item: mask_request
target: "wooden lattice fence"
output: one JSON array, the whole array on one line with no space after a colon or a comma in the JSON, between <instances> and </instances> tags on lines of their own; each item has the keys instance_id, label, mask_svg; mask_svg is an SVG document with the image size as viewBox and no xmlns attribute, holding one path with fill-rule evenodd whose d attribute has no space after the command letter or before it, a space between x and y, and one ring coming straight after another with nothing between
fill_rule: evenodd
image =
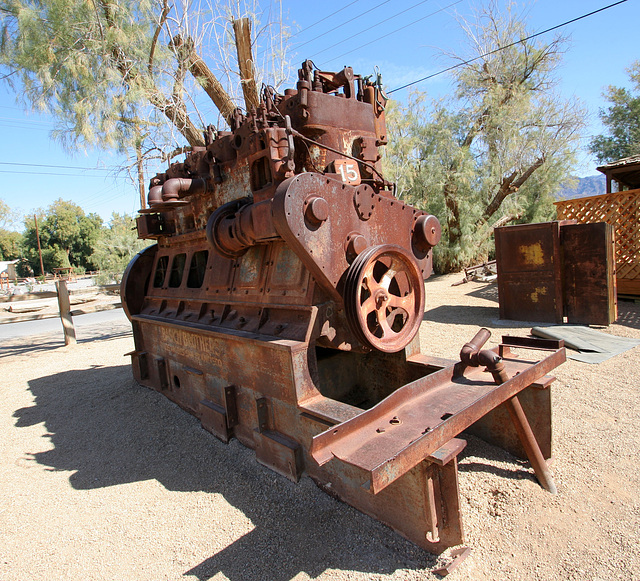
<instances>
[{"instance_id":1,"label":"wooden lattice fence","mask_svg":"<svg viewBox=\"0 0 640 581\"><path fill-rule=\"evenodd\" d=\"M614 226L616 242L616 274L618 293L640 295L640 189L634 189L620 192L556 202L558 220L574 219L581 223L606 222Z\"/></svg>"}]
</instances>

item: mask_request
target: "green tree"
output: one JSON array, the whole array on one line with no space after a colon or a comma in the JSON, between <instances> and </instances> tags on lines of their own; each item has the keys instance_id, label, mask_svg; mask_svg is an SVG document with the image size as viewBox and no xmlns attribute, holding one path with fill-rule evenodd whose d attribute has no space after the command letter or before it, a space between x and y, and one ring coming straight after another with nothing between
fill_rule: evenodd
<instances>
[{"instance_id":1,"label":"green tree","mask_svg":"<svg viewBox=\"0 0 640 581\"><path fill-rule=\"evenodd\" d=\"M21 254L22 236L19 232L7 230L0 227L0 260L14 260L20 258Z\"/></svg>"},{"instance_id":2,"label":"green tree","mask_svg":"<svg viewBox=\"0 0 640 581\"><path fill-rule=\"evenodd\" d=\"M73 267L94 270L95 266L90 257L93 252L93 247L99 238L103 220L96 214L85 215L81 207L72 202L59 199L50 205L46 211L38 211L38 226L44 267L46 272L52 272L54 268L63 267ZM24 255L34 272L39 273L40 269L38 253L38 244L34 218L30 215L25 221L24 244Z\"/></svg>"},{"instance_id":3,"label":"green tree","mask_svg":"<svg viewBox=\"0 0 640 581\"><path fill-rule=\"evenodd\" d=\"M20 257L21 246L22 238L21 234L12 229L18 218L18 213L14 211L0 198L0 260L14 260Z\"/></svg>"},{"instance_id":4,"label":"green tree","mask_svg":"<svg viewBox=\"0 0 640 581\"><path fill-rule=\"evenodd\" d=\"M399 182L398 193L402 198L435 214L443 225L443 239L434 252L435 267L442 272L453 271L485 259L490 251L493 228L513 222L547 219L553 215L552 193L570 172L585 114L577 102L563 100L554 93L556 71L561 59L564 41L560 36L546 43L526 39L529 35L522 18L509 10L500 16L493 6L480 14L474 24L464 24L471 50L467 55L455 57L460 64L453 74L454 94L444 100L427 102L425 95L413 93L406 104L393 107L388 118L390 144L384 158L388 171Z\"/></svg>"},{"instance_id":5,"label":"green tree","mask_svg":"<svg viewBox=\"0 0 640 581\"><path fill-rule=\"evenodd\" d=\"M210 93L211 83L217 83L214 73L201 57L207 58L219 77L231 74L231 19L251 12L256 23L269 17L254 10L255 1L231 0L216 3L149 0L138 2L131 0L47 0L40 2L25 0L0 0L0 70L29 106L54 114L60 123L55 134L69 146L80 144L105 148L142 148L143 141L161 148L183 145L184 141L193 146L204 145L203 131L206 123L195 105ZM276 50L270 50L256 63L257 70L282 76L282 70L271 65L282 60ZM219 50L208 55L200 54L208 45ZM235 106L231 102L231 109L223 110L223 116L230 117ZM271 75L270 84L282 82ZM276 33L272 25L265 30Z\"/></svg>"},{"instance_id":6,"label":"green tree","mask_svg":"<svg viewBox=\"0 0 640 581\"><path fill-rule=\"evenodd\" d=\"M605 109L601 109L599 113L600 118L606 129L606 134L597 136L592 139L589 146L590 151L594 154L600 163L604 163L640 154L640 61L635 61L628 70L629 75L633 85L632 89L609 86L604 94L610 105Z\"/></svg>"},{"instance_id":7,"label":"green tree","mask_svg":"<svg viewBox=\"0 0 640 581\"><path fill-rule=\"evenodd\" d=\"M93 263L102 271L106 272L112 278L119 282L125 269L135 254L150 244L149 240L138 240L135 220L130 215L114 213L107 227L103 229L100 237L94 246L94 251L90 258Z\"/></svg>"}]
</instances>

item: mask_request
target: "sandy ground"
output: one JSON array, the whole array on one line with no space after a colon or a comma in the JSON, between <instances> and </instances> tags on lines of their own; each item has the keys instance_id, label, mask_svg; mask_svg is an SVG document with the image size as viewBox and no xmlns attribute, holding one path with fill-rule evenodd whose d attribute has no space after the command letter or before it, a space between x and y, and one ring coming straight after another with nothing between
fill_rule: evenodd
<instances>
[{"instance_id":1,"label":"sandy ground","mask_svg":"<svg viewBox=\"0 0 640 581\"><path fill-rule=\"evenodd\" d=\"M226 446L200 428L198 421L156 393L134 383L126 353L134 348L128 325L118 323L80 332L78 345L65 348L59 335L0 342L0 358L3 381L0 409L0 580L190 580L277 581L313 579L437 579L429 570L444 561L422 551L377 522L322 493L306 476L296 485L256 463L253 452L234 441ZM598 365L569 361L556 371L558 380L553 387L555 444L553 471L559 492L552 496L537 484L528 465L472 437L460 460L460 483L469 558L447 578L455 580L579 580L640 579L640 474L637 468L640 446L640 351L639 347ZM496 286L473 282L451 288L460 275L431 279L427 284L427 311L421 333L424 353L454 358L462 345L483 325L493 330L492 345L505 333L527 336L531 325L499 322ZM640 305L621 301L619 321L607 329L610 334L640 338Z\"/></svg>"}]
</instances>

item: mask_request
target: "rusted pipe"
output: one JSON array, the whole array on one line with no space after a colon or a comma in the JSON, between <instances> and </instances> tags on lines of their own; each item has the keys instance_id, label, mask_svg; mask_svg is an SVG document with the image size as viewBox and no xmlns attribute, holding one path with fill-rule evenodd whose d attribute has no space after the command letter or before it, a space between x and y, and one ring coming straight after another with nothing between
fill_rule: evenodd
<instances>
[{"instance_id":1,"label":"rusted pipe","mask_svg":"<svg viewBox=\"0 0 640 581\"><path fill-rule=\"evenodd\" d=\"M551 474L518 398L514 397L504 402L529 461L542 487L555 494L557 490ZM499 385L509 380L501 357L491 350L480 350L491 335L487 328L482 328L471 341L465 344L460 353L460 358L463 365L473 367L485 366L488 371L492 373L495 383Z\"/></svg>"},{"instance_id":2,"label":"rusted pipe","mask_svg":"<svg viewBox=\"0 0 640 581\"><path fill-rule=\"evenodd\" d=\"M163 202L162 193L162 185L153 185L149 190L148 198L148 202L149 206L153 206L159 204Z\"/></svg>"},{"instance_id":3,"label":"rusted pipe","mask_svg":"<svg viewBox=\"0 0 640 581\"><path fill-rule=\"evenodd\" d=\"M467 367L477 367L484 364L479 361L479 353L482 348L491 335L490 331L483 327L473 338L473 339L464 345L460 352L460 358L463 364Z\"/></svg>"},{"instance_id":4,"label":"rusted pipe","mask_svg":"<svg viewBox=\"0 0 640 581\"><path fill-rule=\"evenodd\" d=\"M202 178L193 179L187 178L171 178L164 183L162 187L162 200L165 202L179 199L185 195L200 194L206 192L206 181Z\"/></svg>"}]
</instances>

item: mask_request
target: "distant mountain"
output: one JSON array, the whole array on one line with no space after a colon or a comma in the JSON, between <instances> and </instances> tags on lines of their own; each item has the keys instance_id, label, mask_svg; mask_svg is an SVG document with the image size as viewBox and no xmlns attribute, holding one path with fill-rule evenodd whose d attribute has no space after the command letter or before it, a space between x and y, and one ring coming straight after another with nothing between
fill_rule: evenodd
<instances>
[{"instance_id":1,"label":"distant mountain","mask_svg":"<svg viewBox=\"0 0 640 581\"><path fill-rule=\"evenodd\" d=\"M606 177L602 174L578 178L573 178L561 185L560 189L555 195L557 200L580 198L584 197L600 195L606 193Z\"/></svg>"}]
</instances>

